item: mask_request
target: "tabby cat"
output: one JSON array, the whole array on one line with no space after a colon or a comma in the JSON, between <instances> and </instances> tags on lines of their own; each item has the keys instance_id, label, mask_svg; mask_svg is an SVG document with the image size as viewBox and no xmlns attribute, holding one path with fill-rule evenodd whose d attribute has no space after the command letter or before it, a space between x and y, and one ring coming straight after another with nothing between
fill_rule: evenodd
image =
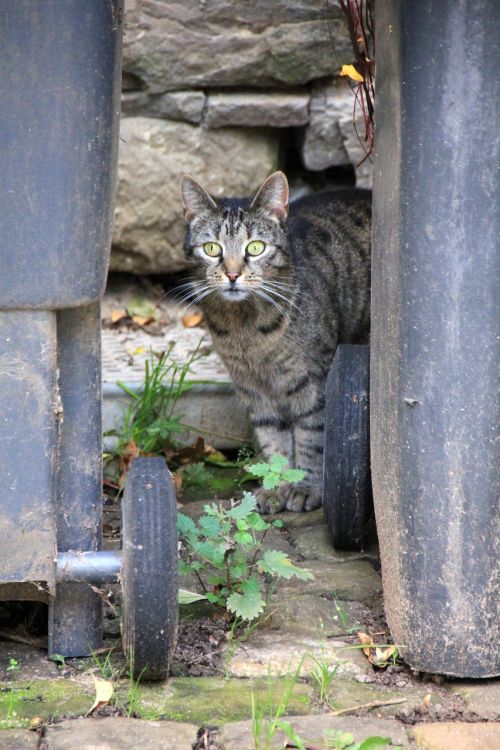
<instances>
[{"instance_id":1,"label":"tabby cat","mask_svg":"<svg viewBox=\"0 0 500 750\"><path fill-rule=\"evenodd\" d=\"M288 211L288 182L282 171L270 176L252 199L212 198L189 174L182 178L182 196L187 230L184 251L195 264L196 280L191 282L187 296L201 306L215 346L230 373L237 390L250 415L260 449L266 458L278 453L288 457L291 465L306 471L303 483L280 489L274 504L263 489L257 493L260 512L264 513L281 510L308 511L321 505L321 496L325 382L338 342L365 343L369 332L370 268L370 192L348 189L308 196L291 203Z\"/></svg>"}]
</instances>

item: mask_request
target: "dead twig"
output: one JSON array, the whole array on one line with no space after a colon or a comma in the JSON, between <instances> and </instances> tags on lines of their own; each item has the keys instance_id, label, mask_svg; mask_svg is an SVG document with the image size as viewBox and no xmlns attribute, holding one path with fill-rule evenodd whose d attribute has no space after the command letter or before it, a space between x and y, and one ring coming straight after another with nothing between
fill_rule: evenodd
<instances>
[{"instance_id":1,"label":"dead twig","mask_svg":"<svg viewBox=\"0 0 500 750\"><path fill-rule=\"evenodd\" d=\"M342 709L332 712L331 716L340 716L357 711L361 710L365 710L403 703L406 702L406 698L400 698L384 701L376 700L371 702L350 707Z\"/></svg>"}]
</instances>

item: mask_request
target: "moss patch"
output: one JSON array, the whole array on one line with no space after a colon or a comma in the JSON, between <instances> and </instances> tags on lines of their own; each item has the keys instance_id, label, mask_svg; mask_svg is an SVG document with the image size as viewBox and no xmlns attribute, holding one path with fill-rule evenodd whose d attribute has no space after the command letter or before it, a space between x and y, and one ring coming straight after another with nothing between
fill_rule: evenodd
<instances>
[{"instance_id":1,"label":"moss patch","mask_svg":"<svg viewBox=\"0 0 500 750\"><path fill-rule=\"evenodd\" d=\"M31 720L37 716L45 720L77 716L87 713L92 704L93 698L92 694L79 684L73 681L61 678L53 680L44 680L18 681L11 683L0 683L0 729L23 727L28 726Z\"/></svg>"},{"instance_id":2,"label":"moss patch","mask_svg":"<svg viewBox=\"0 0 500 750\"><path fill-rule=\"evenodd\" d=\"M269 702L274 706L278 705L284 689L284 680L263 679L259 680L199 678L174 678L163 684L157 685L151 684L139 686L136 696L136 709L141 718L157 719L161 718L176 721L185 721L197 724L223 723L251 718L252 692L257 704ZM286 713L293 715L304 715L313 712L312 689L308 684L296 683ZM125 687L117 690L117 703L126 702L127 692Z\"/></svg>"}]
</instances>

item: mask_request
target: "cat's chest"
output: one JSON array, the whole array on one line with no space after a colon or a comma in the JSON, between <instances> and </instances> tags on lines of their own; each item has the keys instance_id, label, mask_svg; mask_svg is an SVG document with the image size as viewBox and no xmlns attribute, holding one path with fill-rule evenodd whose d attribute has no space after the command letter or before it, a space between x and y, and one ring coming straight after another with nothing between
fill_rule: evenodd
<instances>
[{"instance_id":1,"label":"cat's chest","mask_svg":"<svg viewBox=\"0 0 500 750\"><path fill-rule=\"evenodd\" d=\"M232 331L230 335L222 336L214 335L214 344L235 382L240 384L251 381L271 391L281 388L281 381L287 378L290 370L298 367L301 360L301 354L288 330L277 330L270 333L261 333L256 327L250 328L241 327Z\"/></svg>"}]
</instances>

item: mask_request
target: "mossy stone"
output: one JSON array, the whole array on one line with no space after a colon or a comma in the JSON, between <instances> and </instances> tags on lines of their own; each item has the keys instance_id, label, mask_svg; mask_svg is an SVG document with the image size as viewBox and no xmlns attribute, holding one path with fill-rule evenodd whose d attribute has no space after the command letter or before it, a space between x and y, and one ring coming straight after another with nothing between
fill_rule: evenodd
<instances>
[{"instance_id":1,"label":"mossy stone","mask_svg":"<svg viewBox=\"0 0 500 750\"><path fill-rule=\"evenodd\" d=\"M163 684L145 684L139 686L137 704L139 708L138 712L142 718L159 719L189 722L200 725L225 723L252 717L252 693L258 703L270 700L276 707L282 695L284 687L284 679L276 680L269 678L252 680L193 677L186 678L173 678ZM313 690L308 684L296 682L288 707L288 713L299 715L311 713ZM117 701L127 698L125 685L123 689L117 688Z\"/></svg>"},{"instance_id":2,"label":"mossy stone","mask_svg":"<svg viewBox=\"0 0 500 750\"><path fill-rule=\"evenodd\" d=\"M72 680L60 678L61 679L34 679L30 681L18 681L7 683L0 683L0 728L19 727L28 726L31 720L36 717L44 719L57 719L85 714L91 707L93 700L93 695L87 688Z\"/></svg>"}]
</instances>

